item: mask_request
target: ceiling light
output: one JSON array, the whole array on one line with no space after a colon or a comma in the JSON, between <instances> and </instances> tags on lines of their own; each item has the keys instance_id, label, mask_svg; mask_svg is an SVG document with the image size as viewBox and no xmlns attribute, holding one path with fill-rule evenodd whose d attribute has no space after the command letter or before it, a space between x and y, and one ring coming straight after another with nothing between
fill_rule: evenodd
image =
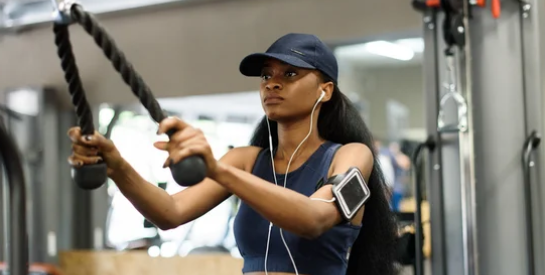
<instances>
[{"instance_id":1,"label":"ceiling light","mask_svg":"<svg viewBox=\"0 0 545 275\"><path fill-rule=\"evenodd\" d=\"M335 54L338 58L347 60L362 59L367 59L377 55L403 61L407 61L413 59L416 53L422 53L424 49L423 38L410 38L408 39L402 39L391 42L379 40L365 43L342 46L335 48Z\"/></svg>"},{"instance_id":2,"label":"ceiling light","mask_svg":"<svg viewBox=\"0 0 545 275\"><path fill-rule=\"evenodd\" d=\"M406 61L411 60L415 54L413 50L405 46L385 41L375 41L364 44L365 49L369 52L378 55L399 60Z\"/></svg>"},{"instance_id":3,"label":"ceiling light","mask_svg":"<svg viewBox=\"0 0 545 275\"><path fill-rule=\"evenodd\" d=\"M424 44L424 40L421 38L410 38L406 39L402 39L395 41L396 44L401 45L407 47L411 49L416 53L422 53L424 50L425 46Z\"/></svg>"},{"instance_id":4,"label":"ceiling light","mask_svg":"<svg viewBox=\"0 0 545 275\"><path fill-rule=\"evenodd\" d=\"M40 108L40 101L38 91L29 89L23 89L15 91L10 91L7 96L7 106L14 111L25 115L34 116L38 115Z\"/></svg>"}]
</instances>

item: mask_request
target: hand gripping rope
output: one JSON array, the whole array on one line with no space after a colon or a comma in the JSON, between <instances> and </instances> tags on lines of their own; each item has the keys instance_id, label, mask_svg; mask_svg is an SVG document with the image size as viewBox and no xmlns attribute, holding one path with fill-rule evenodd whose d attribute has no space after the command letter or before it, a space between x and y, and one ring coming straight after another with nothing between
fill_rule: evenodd
<instances>
[{"instance_id":1,"label":"hand gripping rope","mask_svg":"<svg viewBox=\"0 0 545 275\"><path fill-rule=\"evenodd\" d=\"M58 8L54 24L55 42L63 71L75 109L82 135L93 135L95 131L91 110L86 98L72 49L69 33L69 26L72 21L81 25L88 34L92 36L105 55L111 62L113 66L150 114L153 120L159 123L166 117L150 89L125 56L117 47L114 41L92 15L88 13L77 3L65 1L58 3L54 1ZM191 156L181 161L170 165L171 172L174 179L180 186L192 186L202 181L206 175L206 166L202 156ZM79 187L89 190L98 188L106 182L107 175L105 162L95 164L88 164L81 167L74 167L72 171L73 179ZM170 137L175 133L177 129L171 129L166 133Z\"/></svg>"}]
</instances>

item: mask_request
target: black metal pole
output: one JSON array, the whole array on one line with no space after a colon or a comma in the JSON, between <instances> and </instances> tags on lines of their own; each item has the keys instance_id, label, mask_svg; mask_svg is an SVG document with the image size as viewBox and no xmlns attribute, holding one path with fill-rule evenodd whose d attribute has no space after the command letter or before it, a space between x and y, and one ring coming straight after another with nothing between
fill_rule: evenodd
<instances>
[{"instance_id":1,"label":"black metal pole","mask_svg":"<svg viewBox=\"0 0 545 275\"><path fill-rule=\"evenodd\" d=\"M28 245L26 221L26 189L24 175L22 166L20 156L15 143L8 133L2 122L0 125L0 155L2 163L5 168L6 177L9 187L9 211L8 215L10 244L9 249L8 264L9 274L14 275L24 275L28 274Z\"/></svg>"},{"instance_id":2,"label":"black metal pole","mask_svg":"<svg viewBox=\"0 0 545 275\"><path fill-rule=\"evenodd\" d=\"M524 145L523 152L523 161L524 185L525 203L526 233L527 246L528 274L531 275L536 275L535 263L533 221L532 192L530 171L531 153L539 146L541 139L538 135L536 131L533 131L527 138Z\"/></svg>"}]
</instances>

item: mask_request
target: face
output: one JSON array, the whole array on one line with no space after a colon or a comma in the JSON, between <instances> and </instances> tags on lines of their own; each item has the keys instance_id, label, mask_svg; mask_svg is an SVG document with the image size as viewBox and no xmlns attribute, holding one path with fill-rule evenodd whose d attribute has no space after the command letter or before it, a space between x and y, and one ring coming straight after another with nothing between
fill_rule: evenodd
<instances>
[{"instance_id":1,"label":"face","mask_svg":"<svg viewBox=\"0 0 545 275\"><path fill-rule=\"evenodd\" d=\"M300 119L310 115L311 112L323 89L326 93L321 102L325 102L330 99L333 88L333 83L323 83L322 79L318 71L313 70L298 68L274 59L266 61L262 70L261 78L260 93L263 107L266 114L272 121L293 120ZM315 112L318 113L320 104Z\"/></svg>"}]
</instances>

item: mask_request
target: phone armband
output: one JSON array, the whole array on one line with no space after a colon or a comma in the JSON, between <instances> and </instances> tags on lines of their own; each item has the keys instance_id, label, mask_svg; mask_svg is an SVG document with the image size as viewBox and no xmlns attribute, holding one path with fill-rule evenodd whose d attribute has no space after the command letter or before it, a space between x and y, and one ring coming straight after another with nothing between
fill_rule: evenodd
<instances>
[{"instance_id":1,"label":"phone armband","mask_svg":"<svg viewBox=\"0 0 545 275\"><path fill-rule=\"evenodd\" d=\"M335 202L344 219L350 221L354 216L363 206L370 196L370 191L359 169L355 167L351 167L346 173L336 175L328 179L327 184L332 184L332 190Z\"/></svg>"}]
</instances>

